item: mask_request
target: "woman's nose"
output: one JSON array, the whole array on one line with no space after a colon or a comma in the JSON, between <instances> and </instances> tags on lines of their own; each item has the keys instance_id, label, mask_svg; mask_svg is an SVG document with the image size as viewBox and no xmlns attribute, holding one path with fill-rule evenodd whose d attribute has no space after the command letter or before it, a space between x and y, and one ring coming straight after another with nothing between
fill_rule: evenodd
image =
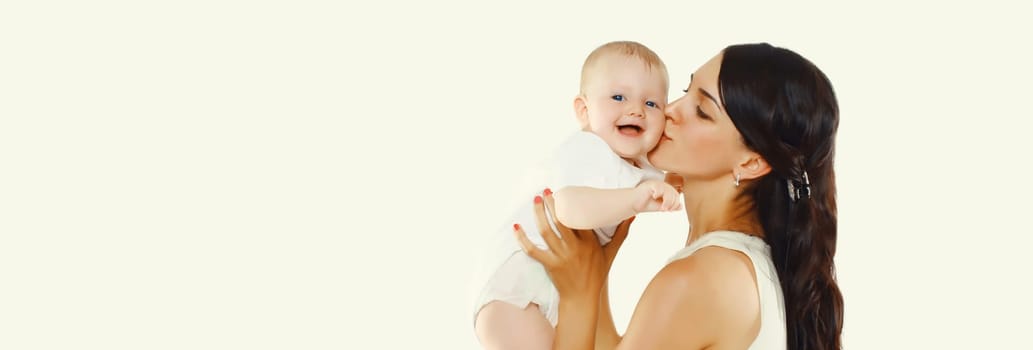
<instances>
[{"instance_id":1,"label":"woman's nose","mask_svg":"<svg viewBox=\"0 0 1033 350\"><path fill-rule=\"evenodd\" d=\"M665 122L673 123L677 124L678 122L679 124L681 119L679 115L678 117L677 109L673 108L668 108L665 112L664 114L665 118Z\"/></svg>"},{"instance_id":2,"label":"woman's nose","mask_svg":"<svg viewBox=\"0 0 1033 350\"><path fill-rule=\"evenodd\" d=\"M681 108L679 108L682 101L681 99L677 99L669 104L664 110L664 114L666 121L671 122L677 124L681 122L682 118L679 112Z\"/></svg>"}]
</instances>

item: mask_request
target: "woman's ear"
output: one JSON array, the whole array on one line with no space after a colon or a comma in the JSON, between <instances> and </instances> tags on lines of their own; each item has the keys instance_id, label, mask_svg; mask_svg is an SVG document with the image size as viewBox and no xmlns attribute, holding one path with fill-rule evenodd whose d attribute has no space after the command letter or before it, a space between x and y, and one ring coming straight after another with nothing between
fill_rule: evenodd
<instances>
[{"instance_id":1,"label":"woman's ear","mask_svg":"<svg viewBox=\"0 0 1033 350\"><path fill-rule=\"evenodd\" d=\"M736 166L736 171L742 180L750 180L759 178L771 172L771 167L760 155L753 152L750 152L748 157L746 158Z\"/></svg>"},{"instance_id":2,"label":"woman's ear","mask_svg":"<svg viewBox=\"0 0 1033 350\"><path fill-rule=\"evenodd\" d=\"M587 106L584 95L578 95L574 101L574 108L576 115L576 117L582 130L588 130L589 123L588 122Z\"/></svg>"}]
</instances>

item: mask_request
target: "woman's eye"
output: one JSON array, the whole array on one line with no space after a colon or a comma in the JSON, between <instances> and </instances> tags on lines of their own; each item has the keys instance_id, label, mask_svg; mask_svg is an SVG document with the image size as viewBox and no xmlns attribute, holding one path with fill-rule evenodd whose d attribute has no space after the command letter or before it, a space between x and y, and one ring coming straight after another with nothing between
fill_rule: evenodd
<instances>
[{"instance_id":1,"label":"woman's eye","mask_svg":"<svg viewBox=\"0 0 1033 350\"><path fill-rule=\"evenodd\" d=\"M616 101L623 101L624 99L623 95L614 95L613 97L612 95L612 99Z\"/></svg>"},{"instance_id":2,"label":"woman's eye","mask_svg":"<svg viewBox=\"0 0 1033 350\"><path fill-rule=\"evenodd\" d=\"M710 120L711 118L710 116L703 112L701 108L698 105L696 108L696 112L699 117L703 119Z\"/></svg>"},{"instance_id":3,"label":"woman's eye","mask_svg":"<svg viewBox=\"0 0 1033 350\"><path fill-rule=\"evenodd\" d=\"M685 93L688 93L688 88L681 90Z\"/></svg>"},{"instance_id":4,"label":"woman's eye","mask_svg":"<svg viewBox=\"0 0 1033 350\"><path fill-rule=\"evenodd\" d=\"M655 108L659 108L657 104L656 103L651 101L647 101L646 104L648 107Z\"/></svg>"}]
</instances>

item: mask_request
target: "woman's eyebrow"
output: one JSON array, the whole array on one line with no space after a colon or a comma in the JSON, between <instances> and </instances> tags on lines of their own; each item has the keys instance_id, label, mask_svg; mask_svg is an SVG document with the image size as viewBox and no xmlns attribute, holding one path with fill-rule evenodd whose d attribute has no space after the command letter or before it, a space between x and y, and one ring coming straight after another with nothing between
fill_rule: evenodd
<instances>
[{"instance_id":1,"label":"woman's eyebrow","mask_svg":"<svg viewBox=\"0 0 1033 350\"><path fill-rule=\"evenodd\" d=\"M699 89L702 93L705 96L712 100L714 103L718 108L718 109L723 111L723 108L721 104L714 98L712 94L711 94L701 87ZM694 77L694 73L690 74L690 85L689 83L690 88L691 88Z\"/></svg>"},{"instance_id":2,"label":"woman's eyebrow","mask_svg":"<svg viewBox=\"0 0 1033 350\"><path fill-rule=\"evenodd\" d=\"M712 94L711 94L701 87L699 90L702 94L713 101L715 105L720 109L718 110L723 110L723 109L720 103L714 98Z\"/></svg>"}]
</instances>

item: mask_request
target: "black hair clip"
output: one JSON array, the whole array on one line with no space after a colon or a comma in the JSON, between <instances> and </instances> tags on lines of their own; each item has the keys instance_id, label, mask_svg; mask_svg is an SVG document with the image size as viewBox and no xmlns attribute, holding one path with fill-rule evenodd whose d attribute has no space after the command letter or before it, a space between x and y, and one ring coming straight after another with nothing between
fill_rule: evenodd
<instances>
[{"instance_id":1,"label":"black hair clip","mask_svg":"<svg viewBox=\"0 0 1033 350\"><path fill-rule=\"evenodd\" d=\"M806 170L803 173L803 181L802 186L799 187L795 186L793 180L787 180L788 190L790 198L795 202L804 197L810 198L810 185L808 176ZM803 193L801 194L801 189Z\"/></svg>"}]
</instances>

